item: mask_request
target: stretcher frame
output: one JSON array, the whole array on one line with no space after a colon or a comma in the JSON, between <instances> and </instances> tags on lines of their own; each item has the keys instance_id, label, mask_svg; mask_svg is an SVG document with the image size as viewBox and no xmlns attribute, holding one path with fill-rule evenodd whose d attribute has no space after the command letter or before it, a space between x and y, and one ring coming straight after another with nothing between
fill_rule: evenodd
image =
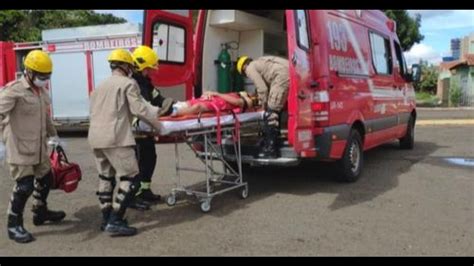
<instances>
[{"instance_id":1,"label":"stretcher frame","mask_svg":"<svg viewBox=\"0 0 474 266\"><path fill-rule=\"evenodd\" d=\"M244 199L248 197L248 183L243 181L242 166L241 139L240 128L255 125L258 121L251 121L244 124L237 122L230 125L223 125L219 126L215 125L198 129L185 130L178 132L174 132L170 136L175 138L175 156L176 162L175 167L176 175L174 179L174 186L171 190L171 192L166 198L166 203L170 206L174 206L177 202L177 198L182 194L195 197L200 203L200 208L202 212L206 213L211 210L211 202L214 197L233 190L238 190L240 198ZM181 166L179 158L179 152L178 143L184 138L186 143L191 149L204 166L204 170ZM226 160L221 146L215 141L213 136L219 129L223 137L232 137L235 155L235 166L230 165ZM195 185L187 186L182 185L181 180L181 171L192 172L205 173L205 190L198 190ZM204 151L199 151L193 147L194 142L191 138L201 136L203 140ZM216 164L222 163L223 171L216 170Z\"/></svg>"}]
</instances>

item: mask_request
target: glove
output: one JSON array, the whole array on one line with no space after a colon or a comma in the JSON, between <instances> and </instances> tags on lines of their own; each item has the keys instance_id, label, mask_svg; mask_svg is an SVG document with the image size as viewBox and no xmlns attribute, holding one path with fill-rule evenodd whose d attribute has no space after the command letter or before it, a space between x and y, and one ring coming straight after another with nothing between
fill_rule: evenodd
<instances>
[{"instance_id":1,"label":"glove","mask_svg":"<svg viewBox=\"0 0 474 266\"><path fill-rule=\"evenodd\" d=\"M172 113L172 109L173 105L176 101L171 98L164 98L163 102L162 103L161 108L158 113L160 117L161 116L166 116L171 114Z\"/></svg>"},{"instance_id":2,"label":"glove","mask_svg":"<svg viewBox=\"0 0 474 266\"><path fill-rule=\"evenodd\" d=\"M62 142L61 141L59 137L57 136L53 136L49 138L48 143L49 146L55 146L53 147L60 146Z\"/></svg>"},{"instance_id":3,"label":"glove","mask_svg":"<svg viewBox=\"0 0 474 266\"><path fill-rule=\"evenodd\" d=\"M138 125L137 127L138 131L143 132L152 132L153 130L151 126L144 122L140 120L139 122L138 120Z\"/></svg>"}]
</instances>

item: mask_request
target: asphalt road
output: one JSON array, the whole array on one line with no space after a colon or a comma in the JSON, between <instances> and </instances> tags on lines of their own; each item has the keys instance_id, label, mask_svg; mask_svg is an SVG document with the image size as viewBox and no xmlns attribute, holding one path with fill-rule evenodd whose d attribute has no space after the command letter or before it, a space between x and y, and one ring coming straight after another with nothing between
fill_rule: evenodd
<instances>
[{"instance_id":1,"label":"asphalt road","mask_svg":"<svg viewBox=\"0 0 474 266\"><path fill-rule=\"evenodd\" d=\"M92 155L85 137L80 135L65 137L66 149L71 160L80 163L84 178L76 192L69 194L53 190L48 201L52 209L64 209L68 215L63 223L36 227L31 222L31 199L27 206L25 224L38 240L22 246L9 240L6 233L6 210L13 183L4 166L0 167L0 255L12 256L125 255L153 256L170 255L312 255L320 256L359 255L441 255L474 256L474 127L470 125L424 125L416 128L416 145L414 151L399 150L397 141L366 152L364 173L358 182L349 184L335 182L332 176L333 164L309 163L291 168L246 168L245 177L249 183L250 195L244 200L238 198L234 192L213 199L211 213L203 214L195 202L182 201L172 208L163 203L146 212L131 210L127 212L129 222L139 230L139 234L129 238L112 238L99 231L100 213L95 193L98 181ZM153 190L167 195L173 186L174 158L172 145L158 145L158 164L152 185ZM418 119L466 119L465 112L445 114L421 111ZM198 160L182 145L181 160L189 166L200 166ZM183 176L184 184L192 184L204 179L194 174L187 174Z\"/></svg>"}]
</instances>

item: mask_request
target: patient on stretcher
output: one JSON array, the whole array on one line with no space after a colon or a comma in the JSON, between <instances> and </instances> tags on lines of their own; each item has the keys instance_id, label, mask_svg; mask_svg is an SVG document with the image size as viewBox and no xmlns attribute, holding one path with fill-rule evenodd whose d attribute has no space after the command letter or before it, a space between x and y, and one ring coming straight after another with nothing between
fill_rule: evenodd
<instances>
[{"instance_id":1,"label":"patient on stretcher","mask_svg":"<svg viewBox=\"0 0 474 266\"><path fill-rule=\"evenodd\" d=\"M212 91L207 91L199 98L173 104L173 110L171 116L183 116L202 113L211 112L233 111L236 113L244 112L257 106L258 98L250 95L246 92L240 92L220 93Z\"/></svg>"}]
</instances>

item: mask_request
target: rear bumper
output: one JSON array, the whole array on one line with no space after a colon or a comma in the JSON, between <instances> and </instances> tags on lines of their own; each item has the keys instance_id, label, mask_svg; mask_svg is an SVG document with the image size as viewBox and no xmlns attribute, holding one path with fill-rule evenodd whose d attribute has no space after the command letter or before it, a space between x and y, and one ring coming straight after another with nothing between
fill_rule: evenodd
<instances>
[{"instance_id":1,"label":"rear bumper","mask_svg":"<svg viewBox=\"0 0 474 266\"><path fill-rule=\"evenodd\" d=\"M336 160L342 158L342 153L344 149L346 141L349 135L351 129L349 125L336 125L322 128L322 134L316 135L314 137L316 155L315 159L322 160Z\"/></svg>"}]
</instances>

